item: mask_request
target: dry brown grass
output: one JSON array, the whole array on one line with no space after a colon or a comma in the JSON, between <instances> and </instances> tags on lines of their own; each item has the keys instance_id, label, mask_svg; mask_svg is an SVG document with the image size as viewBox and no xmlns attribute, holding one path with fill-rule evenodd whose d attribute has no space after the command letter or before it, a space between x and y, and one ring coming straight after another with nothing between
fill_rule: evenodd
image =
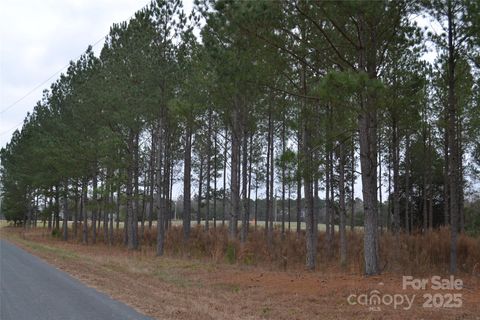
<instances>
[{"instance_id":1,"label":"dry brown grass","mask_svg":"<svg viewBox=\"0 0 480 320\"><path fill-rule=\"evenodd\" d=\"M215 262L226 262L267 267L273 270L303 270L305 259L305 240L303 231L299 237L295 232L287 233L283 238L279 231L275 230L271 242L267 241L263 230L250 231L247 243L242 244L238 241L229 241L226 228L210 229L207 233L200 227L193 228L190 239L186 244L183 240L183 235L181 227L173 227L168 231L165 249L168 255L176 257L184 257L208 260ZM426 274L434 272L441 274L448 274L450 254L450 233L447 227L424 234L417 234L411 235L401 234L397 237L390 233L384 232L380 238L380 259L383 272L394 272L404 274ZM476 265L480 264L480 238L474 238L461 234L458 240L458 265L461 273L472 273ZM348 232L348 263L344 270L355 273L363 274L363 234L356 232ZM337 233L334 239L331 252L327 252L325 234L321 231L318 238L318 259L317 264L321 270L338 266L339 256L339 239ZM145 233L148 239L153 238L152 232Z\"/></svg>"},{"instance_id":2,"label":"dry brown grass","mask_svg":"<svg viewBox=\"0 0 480 320\"><path fill-rule=\"evenodd\" d=\"M269 247L262 232L252 232L246 245L228 242L226 230L205 233L200 229L193 230L191 242L181 243L181 230L174 228L168 233L166 249L167 257L155 257L154 246L149 246L146 241L138 251L128 251L121 243L121 234L118 235L119 244L114 246L105 245L100 237L97 245L83 246L76 241L63 242L41 229L25 232L21 229L3 228L0 234L76 277L87 284L100 290L150 316L160 319L379 319L477 319L480 312L480 277L464 274L458 275L464 280L463 307L459 309L434 308L426 309L422 307L421 292L412 310L395 310L391 307L382 307L382 312L374 312L363 306L347 305L347 297L352 293L363 293L378 289L385 293L402 293L401 273L384 272L381 276L364 278L361 274L361 236L349 233L350 264L347 271L340 271L336 262L338 247L334 250L331 259L324 254L323 235L319 235L319 266L320 272L303 272L304 242L294 234L288 234L284 240L279 233L275 234ZM449 257L444 255L448 249L447 230L424 236L401 236L401 266L409 261L416 266L426 263L442 270ZM478 239L460 237L459 243L459 258L466 266L475 262L479 253L470 251L478 247ZM385 234L382 238L381 247L396 245L391 235ZM235 252L233 264L229 264L228 256L231 251ZM382 248L382 261L387 261L389 257ZM431 275L437 274L434 270L429 271L421 271ZM439 256L428 258L431 253Z\"/></svg>"},{"instance_id":3,"label":"dry brown grass","mask_svg":"<svg viewBox=\"0 0 480 320\"><path fill-rule=\"evenodd\" d=\"M170 257L199 259L204 262L223 263L258 266L278 271L295 270L303 270L305 259L305 232L301 231L300 236L293 232L286 232L283 238L279 229L274 230L271 241L267 241L264 230L250 230L246 243L242 244L238 240L230 241L228 237L228 231L226 227L219 226L206 232L202 226L196 226L191 229L191 237L186 243L183 239L183 231L181 226L172 226L167 230L165 245L165 254ZM402 233L396 236L389 232L384 232L380 237L380 250L379 254L382 272L391 272L416 275L429 274L433 272L440 274L448 274L450 255L450 232L448 228L442 228L423 234L417 233L410 235ZM461 273L480 273L480 237L470 237L464 234L459 234L457 247L458 257L458 268ZM362 274L364 265L363 258L363 234L359 232L353 232L347 231L347 246L348 264L341 269L347 272ZM337 232L332 243L332 250L327 250L325 232L319 232L317 248L317 265L320 270L339 268L339 236ZM156 228L149 229L145 227L145 233L140 237L140 251L154 252L156 240ZM123 229L114 232L114 240L115 246L123 247ZM77 237L73 237L70 229L70 241L81 243L81 225L79 225ZM42 228L37 228L35 233L44 237L51 237L49 230ZM105 244L102 230L97 230L97 244ZM89 240L91 245L92 235L90 227Z\"/></svg>"}]
</instances>

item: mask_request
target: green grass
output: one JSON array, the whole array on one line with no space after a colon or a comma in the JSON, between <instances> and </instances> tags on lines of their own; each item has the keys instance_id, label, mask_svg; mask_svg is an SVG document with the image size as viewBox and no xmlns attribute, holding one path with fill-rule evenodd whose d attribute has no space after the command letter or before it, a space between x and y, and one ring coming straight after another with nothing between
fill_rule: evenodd
<instances>
[{"instance_id":1,"label":"green grass","mask_svg":"<svg viewBox=\"0 0 480 320\"><path fill-rule=\"evenodd\" d=\"M219 289L231 292L238 293L240 292L240 287L238 284L224 283L217 283L212 285L214 286L214 287Z\"/></svg>"},{"instance_id":2,"label":"green grass","mask_svg":"<svg viewBox=\"0 0 480 320\"><path fill-rule=\"evenodd\" d=\"M191 286L192 286L192 282L188 279L180 274L169 269L163 269L159 268L161 269L156 269L154 270L152 275L164 281L175 285L179 287L185 288Z\"/></svg>"},{"instance_id":3,"label":"green grass","mask_svg":"<svg viewBox=\"0 0 480 320\"><path fill-rule=\"evenodd\" d=\"M206 264L202 264L198 262L185 260L171 259L166 259L156 260L152 273L152 277L153 276L167 282L183 288L190 287L198 284L194 281L185 276L184 277L184 272L189 273L194 272L194 273L198 270L205 269Z\"/></svg>"},{"instance_id":4,"label":"green grass","mask_svg":"<svg viewBox=\"0 0 480 320\"><path fill-rule=\"evenodd\" d=\"M60 258L65 260L72 259L79 259L80 257L75 253L71 251L62 249L57 247L51 246L44 244L32 242L31 240L22 239L19 235L9 235L9 237L15 238L15 241L35 251L48 254L52 254Z\"/></svg>"}]
</instances>

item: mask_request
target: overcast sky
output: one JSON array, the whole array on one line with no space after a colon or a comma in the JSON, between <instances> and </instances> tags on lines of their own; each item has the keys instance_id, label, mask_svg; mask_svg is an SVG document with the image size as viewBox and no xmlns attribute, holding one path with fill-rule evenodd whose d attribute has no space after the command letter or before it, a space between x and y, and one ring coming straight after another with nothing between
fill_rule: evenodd
<instances>
[{"instance_id":1,"label":"overcast sky","mask_svg":"<svg viewBox=\"0 0 480 320\"><path fill-rule=\"evenodd\" d=\"M43 90L49 88L50 84L58 78L57 71L64 71L70 60L75 60L84 52L88 45L93 44L107 35L110 26L115 22L127 20L138 10L147 4L149 0L0 0L0 149L9 141L14 130L21 127L24 118L28 111L32 111L35 104L41 98ZM102 39L94 48L97 54L104 43ZM11 105L28 94L27 96L13 106ZM37 85L39 88L31 92Z\"/></svg>"}]
</instances>

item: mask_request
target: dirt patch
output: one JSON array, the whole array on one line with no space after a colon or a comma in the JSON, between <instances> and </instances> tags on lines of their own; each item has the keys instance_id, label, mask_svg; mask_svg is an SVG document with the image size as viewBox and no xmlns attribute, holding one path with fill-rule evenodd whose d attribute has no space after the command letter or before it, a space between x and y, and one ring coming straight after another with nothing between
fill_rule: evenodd
<instances>
[{"instance_id":1,"label":"dirt patch","mask_svg":"<svg viewBox=\"0 0 480 320\"><path fill-rule=\"evenodd\" d=\"M346 319L480 319L480 281L478 277L465 274L457 276L465 282L462 290L402 290L402 275L390 274L367 278L357 274L342 273L334 269L326 269L318 272L294 271L280 272L261 267L231 265L202 260L155 257L154 249L146 246L132 253L121 246L109 246L102 244L86 246L73 242L63 242L41 232L20 233L16 230L2 230L1 235L77 278L88 285L96 288L148 315L160 319ZM370 294L375 290L382 295L416 295L410 310L404 310L403 306L381 305L380 309L357 304L348 304L348 297L353 301L363 294ZM423 308L424 294L452 294L461 292L462 308Z\"/></svg>"}]
</instances>

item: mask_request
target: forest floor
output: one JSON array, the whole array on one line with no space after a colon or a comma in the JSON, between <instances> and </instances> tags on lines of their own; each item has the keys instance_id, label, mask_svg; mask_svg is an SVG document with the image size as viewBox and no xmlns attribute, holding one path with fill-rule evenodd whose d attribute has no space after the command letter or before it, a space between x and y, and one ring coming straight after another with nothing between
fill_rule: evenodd
<instances>
[{"instance_id":1,"label":"forest floor","mask_svg":"<svg viewBox=\"0 0 480 320\"><path fill-rule=\"evenodd\" d=\"M282 272L259 267L166 257L156 258L152 247L144 247L136 252L128 251L122 246L111 246L100 244L87 246L74 242L63 242L50 236L43 228L25 233L21 228L1 227L0 236L16 244L85 283L133 307L142 313L157 319L394 319L469 319L480 320L480 277L461 273L455 277L464 281L461 290L436 290L432 289L431 274L420 277L429 279L425 290L402 289L402 274L387 273L367 278L359 274L344 273L334 269L325 269L315 272L308 272L303 270ZM382 298L383 303L367 305L357 303L376 294ZM432 307L423 306L429 302L428 294L432 295ZM460 294L459 298L452 301L453 294ZM440 307L449 301L451 307ZM412 301L410 309L406 298ZM461 299L461 307L452 307L458 304ZM441 275L443 279L449 276Z\"/></svg>"}]
</instances>

